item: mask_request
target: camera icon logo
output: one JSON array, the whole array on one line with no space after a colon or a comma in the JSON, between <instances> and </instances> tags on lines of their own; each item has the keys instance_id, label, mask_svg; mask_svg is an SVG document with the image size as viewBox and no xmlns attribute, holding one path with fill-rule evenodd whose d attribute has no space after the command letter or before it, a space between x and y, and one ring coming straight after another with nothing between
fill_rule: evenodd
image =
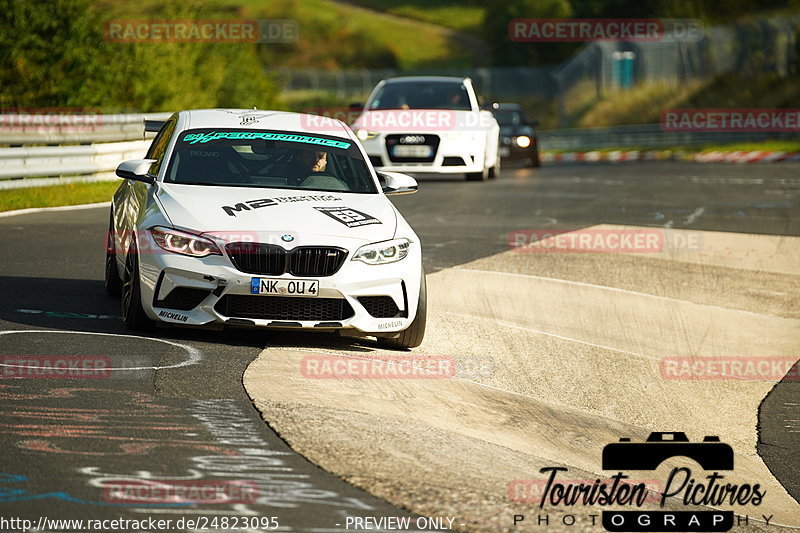
<instances>
[{"instance_id":1,"label":"camera icon logo","mask_svg":"<svg viewBox=\"0 0 800 533\"><path fill-rule=\"evenodd\" d=\"M620 442L607 444L604 448L602 454L602 469L607 470L655 470L664 461L673 457L683 456L693 459L705 470L734 470L734 454L731 446L720 441L718 436L705 436L702 442L690 442L685 433L681 432L652 432L645 442L635 443L628 438L621 438Z\"/></svg>"}]
</instances>

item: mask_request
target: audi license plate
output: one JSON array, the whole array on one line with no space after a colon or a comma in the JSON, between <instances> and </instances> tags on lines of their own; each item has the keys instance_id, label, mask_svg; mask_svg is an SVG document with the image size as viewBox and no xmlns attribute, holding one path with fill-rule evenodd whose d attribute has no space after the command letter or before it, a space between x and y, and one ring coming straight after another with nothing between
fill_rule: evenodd
<instances>
[{"instance_id":1,"label":"audi license plate","mask_svg":"<svg viewBox=\"0 0 800 533\"><path fill-rule=\"evenodd\" d=\"M393 156L398 157L405 157L426 158L432 156L432 147L427 145L397 145L393 147Z\"/></svg>"},{"instance_id":2,"label":"audi license plate","mask_svg":"<svg viewBox=\"0 0 800 533\"><path fill-rule=\"evenodd\" d=\"M319 281L311 279L293 279L271 278L259 278L255 277L251 279L251 294L262 295L309 297L317 297L319 290Z\"/></svg>"}]
</instances>

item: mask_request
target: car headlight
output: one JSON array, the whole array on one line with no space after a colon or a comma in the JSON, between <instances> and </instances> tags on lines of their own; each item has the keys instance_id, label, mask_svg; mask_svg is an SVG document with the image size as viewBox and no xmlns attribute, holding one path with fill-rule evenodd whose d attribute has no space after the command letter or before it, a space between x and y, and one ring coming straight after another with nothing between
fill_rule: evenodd
<instances>
[{"instance_id":1,"label":"car headlight","mask_svg":"<svg viewBox=\"0 0 800 533\"><path fill-rule=\"evenodd\" d=\"M222 255L218 247L215 242L202 236L170 228L162 227L157 226L149 229L154 240L159 247L169 252L196 257L205 257L209 255Z\"/></svg>"},{"instance_id":2,"label":"car headlight","mask_svg":"<svg viewBox=\"0 0 800 533\"><path fill-rule=\"evenodd\" d=\"M359 129L356 133L357 138L362 141L371 139L379 135L379 133L370 131L363 129Z\"/></svg>"},{"instance_id":3,"label":"car headlight","mask_svg":"<svg viewBox=\"0 0 800 533\"><path fill-rule=\"evenodd\" d=\"M405 258L408 254L411 243L408 239L402 238L398 239L366 245L361 247L354 255L352 260L359 261L372 265L390 263L399 261Z\"/></svg>"},{"instance_id":4,"label":"car headlight","mask_svg":"<svg viewBox=\"0 0 800 533\"><path fill-rule=\"evenodd\" d=\"M517 145L522 148L526 148L530 146L531 144L531 138L527 136L519 136L514 139Z\"/></svg>"}]
</instances>

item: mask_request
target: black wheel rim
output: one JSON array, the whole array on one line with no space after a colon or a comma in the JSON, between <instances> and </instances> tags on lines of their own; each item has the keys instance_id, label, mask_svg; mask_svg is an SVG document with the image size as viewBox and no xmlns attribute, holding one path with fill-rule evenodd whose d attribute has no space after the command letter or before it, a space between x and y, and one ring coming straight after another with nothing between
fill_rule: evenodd
<instances>
[{"instance_id":1,"label":"black wheel rim","mask_svg":"<svg viewBox=\"0 0 800 533\"><path fill-rule=\"evenodd\" d=\"M133 255L134 251L131 251L125 265L125 276L122 288L122 305L123 319L128 320L133 302L133 285L135 282L135 271Z\"/></svg>"},{"instance_id":2,"label":"black wheel rim","mask_svg":"<svg viewBox=\"0 0 800 533\"><path fill-rule=\"evenodd\" d=\"M112 268L114 266L115 257L113 243L113 236L110 231L107 239L107 243L106 264L105 263L106 271L106 282L108 283L112 278L113 271Z\"/></svg>"}]
</instances>

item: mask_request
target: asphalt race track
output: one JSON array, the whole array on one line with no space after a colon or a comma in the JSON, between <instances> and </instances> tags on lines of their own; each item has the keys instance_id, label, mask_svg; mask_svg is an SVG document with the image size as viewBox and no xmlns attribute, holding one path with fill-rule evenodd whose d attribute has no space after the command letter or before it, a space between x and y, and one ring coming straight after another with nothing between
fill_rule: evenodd
<instances>
[{"instance_id":1,"label":"asphalt race track","mask_svg":"<svg viewBox=\"0 0 800 533\"><path fill-rule=\"evenodd\" d=\"M107 208L34 213L0 218L2 259L0 318L0 421L4 454L0 516L30 519L147 519L276 517L282 531L341 531L352 517L414 516L411 512L456 517L453 527L468 530L513 529L505 516L486 526L458 515L459 504L470 504L482 477L492 478L492 472L470 472L470 464L439 450L440 472L465 471L464 490L445 503L442 491L430 490L427 501L411 501L391 465L355 460L347 451L358 451L336 398L349 383L330 385L323 412L286 400L302 393L310 403L319 390L284 378L293 359L275 357L272 346L371 353L375 343L320 336L309 340L296 335L243 331L210 332L162 329L145 336L129 333L119 321L119 301L104 294L102 280ZM564 340L591 333L591 346L666 354L670 335L708 335L713 347L758 346L784 354L784 329L797 323L800 291L796 241L784 237L800 237L800 165L740 165L653 162L641 163L548 166L537 170L505 168L499 180L480 183L422 178L418 195L397 197L396 204L420 236L434 306L441 312L428 326L439 330L419 350L433 353L449 341L455 348L473 341L458 336L485 314L510 323L496 311L517 296L526 298L525 310L542 317L551 311L534 303L540 294L564 304L545 333ZM744 447L758 431L758 447L744 463L757 473L761 459L771 474L770 491L782 493L778 512L800 499L797 381L787 377L714 392L734 402L709 408L706 425L691 426L697 431L739 421L742 431L731 429L730 441ZM713 257L702 260L616 257L607 261L608 254L538 254L535 263L516 264L509 254L510 233L519 230L574 230L597 226L662 228L675 237L698 231ZM131 487L161 480L243 486L237 500L190 505L136 500ZM568 404L569 409L529 412L541 422L607 442L622 428L639 437L641 427L610 411L597 417ZM25 357L79 356L101 369L76 379L20 376ZM397 419L396 427L387 428L387 458L403 453L431 459L437 447L419 441L394 439L417 430ZM598 366L586 365L580 379L604 383L608 397L641 386L633 367L621 367L610 381ZM502 358L527 342L534 343L532 323L498 334L494 364L511 364ZM644 294L674 303L657 323L645 316ZM442 418L430 442L443 442L459 412L458 406L440 405L454 414ZM476 394L449 383L434 391L409 388L407 396ZM646 335L612 338L613 328L641 332L657 326L650 346L630 348ZM498 479L507 480L505 452L517 445L499 440L490 443L496 447ZM491 416L470 434L477 455L491 431ZM581 467L577 450L553 447L548 457ZM586 310L567 308L585 298L593 304L594 321L569 322ZM554 365L545 371L565 379L564 387L580 391L582 380L570 382L569 371ZM242 376L259 353L265 358L247 391ZM365 406L359 423L385 423L384 413ZM611 306L629 310L626 322L612 324ZM248 393L258 387L257 405L280 436L263 422ZM514 372L543 388L549 387L520 366ZM703 285L712 263L718 286ZM613 287L625 300L608 300L604 287ZM492 502L472 505L490 518ZM575 361L588 354L613 363L604 353L574 353ZM495 412L503 412L503 401L493 398ZM488 327L477 344L495 333ZM714 338L714 327L730 337ZM525 426L525 416L509 425ZM658 395L642 403L660 403ZM197 526L179 530L215 530Z\"/></svg>"},{"instance_id":2,"label":"asphalt race track","mask_svg":"<svg viewBox=\"0 0 800 533\"><path fill-rule=\"evenodd\" d=\"M16 368L6 366L0 388L4 485L0 504L2 517L67 519L156 519L244 517L277 517L282 531L332 531L348 516L407 515L317 469L295 453L263 424L242 387L241 376L246 366L273 337L262 332L155 331L151 337L132 336L119 320L120 302L104 294L99 264L107 207L84 210L34 214L0 219L4 231L0 356L86 356L114 369L110 374L91 375L81 379L12 379ZM247 482L242 491L230 493L235 503L189 506L137 502L111 492L119 487L130 487L159 480L183 482ZM228 531L206 525L196 530Z\"/></svg>"}]
</instances>

